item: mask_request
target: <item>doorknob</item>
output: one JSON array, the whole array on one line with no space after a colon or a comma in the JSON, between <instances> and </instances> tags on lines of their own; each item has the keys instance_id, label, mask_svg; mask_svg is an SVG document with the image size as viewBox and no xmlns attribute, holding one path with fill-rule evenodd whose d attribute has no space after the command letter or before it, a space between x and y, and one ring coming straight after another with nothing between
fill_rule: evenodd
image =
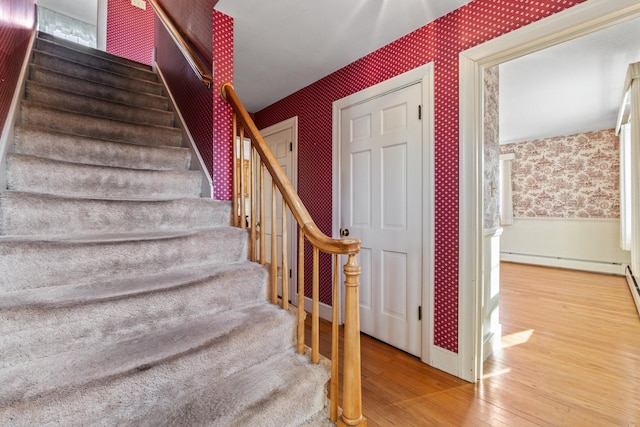
<instances>
[{"instance_id":1,"label":"doorknob","mask_svg":"<svg viewBox=\"0 0 640 427\"><path fill-rule=\"evenodd\" d=\"M348 237L349 235L349 229L340 229L340 235L343 237Z\"/></svg>"}]
</instances>

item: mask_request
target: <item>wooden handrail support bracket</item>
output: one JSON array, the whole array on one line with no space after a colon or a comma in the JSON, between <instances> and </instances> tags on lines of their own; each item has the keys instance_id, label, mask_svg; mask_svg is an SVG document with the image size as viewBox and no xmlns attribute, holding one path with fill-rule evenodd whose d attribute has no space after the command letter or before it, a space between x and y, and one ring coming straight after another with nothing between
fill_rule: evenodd
<instances>
[{"instance_id":1,"label":"wooden handrail support bracket","mask_svg":"<svg viewBox=\"0 0 640 427\"><path fill-rule=\"evenodd\" d=\"M333 264L337 264L338 255L348 255L348 260L344 267L345 283L345 303L343 377L343 410L341 416L337 417L337 374L337 350L338 336L337 332L332 333L332 360L332 385L330 418L340 426L366 426L367 422L362 413L359 293L361 267L357 264L356 256L360 250L361 241L355 238L343 239L335 239L327 236L318 228L248 113L238 98L231 83L224 83L220 89L221 95L234 109L234 148L237 135L235 128L240 127L240 141L247 137L251 142L251 146L258 154L260 161L260 174L265 167L272 178L272 220L275 221L275 188L280 192L283 202L283 212L287 206L299 226L299 268L302 274L298 277L299 295L298 304L304 305L304 259L303 255L305 237L313 248L312 336L311 361L317 364L319 347L318 334L319 293L318 289L319 251L335 256ZM282 286L283 308L286 308L285 298L287 251L283 250ZM275 262L271 260L272 280L272 302L277 303L277 275L275 269ZM283 214L282 237L284 248L286 237L286 215ZM334 273L334 301L337 300L338 275ZM234 209L241 209L235 200L239 191L234 187ZM300 329L305 327L302 321L298 321L298 337L302 336ZM264 248L260 248L260 262L264 263ZM298 342L298 353L304 349L304 342ZM276 239L272 239L272 256L276 252L275 243ZM261 245L265 244L263 227L261 227ZM243 193L245 184L241 182L239 194ZM262 203L260 209L261 214L266 210ZM271 229L277 229L272 221ZM254 196L250 196L253 207ZM337 326L337 316L333 321ZM234 171L234 177L239 174Z\"/></svg>"}]
</instances>

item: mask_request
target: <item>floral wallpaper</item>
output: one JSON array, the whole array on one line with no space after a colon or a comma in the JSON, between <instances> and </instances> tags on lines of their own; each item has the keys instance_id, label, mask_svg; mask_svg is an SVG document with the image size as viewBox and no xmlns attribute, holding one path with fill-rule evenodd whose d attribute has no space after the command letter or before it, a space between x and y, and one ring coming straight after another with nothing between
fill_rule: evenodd
<instances>
[{"instance_id":1,"label":"floral wallpaper","mask_svg":"<svg viewBox=\"0 0 640 427\"><path fill-rule=\"evenodd\" d=\"M566 136L535 140L501 146L501 153L514 153L515 158L512 162L513 207L514 217L526 218L535 217L574 218L618 218L620 205L619 192L619 140L612 129Z\"/></svg>"},{"instance_id":2,"label":"floral wallpaper","mask_svg":"<svg viewBox=\"0 0 640 427\"><path fill-rule=\"evenodd\" d=\"M500 156L499 135L499 66L495 66L490 68L485 69L484 76L484 189L483 193L484 203L484 218L483 225L484 229L492 229L500 226L500 200L498 188L500 184L499 179Z\"/></svg>"}]
</instances>

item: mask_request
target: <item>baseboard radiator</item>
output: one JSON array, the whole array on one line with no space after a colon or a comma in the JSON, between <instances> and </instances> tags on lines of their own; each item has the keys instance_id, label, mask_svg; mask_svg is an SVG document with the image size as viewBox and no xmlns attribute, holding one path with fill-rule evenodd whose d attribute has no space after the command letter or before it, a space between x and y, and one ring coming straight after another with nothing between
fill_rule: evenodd
<instances>
[{"instance_id":1,"label":"baseboard radiator","mask_svg":"<svg viewBox=\"0 0 640 427\"><path fill-rule=\"evenodd\" d=\"M638 285L638 283L629 266L626 267L625 274L626 278L637 309L640 315L640 288Z\"/></svg>"}]
</instances>

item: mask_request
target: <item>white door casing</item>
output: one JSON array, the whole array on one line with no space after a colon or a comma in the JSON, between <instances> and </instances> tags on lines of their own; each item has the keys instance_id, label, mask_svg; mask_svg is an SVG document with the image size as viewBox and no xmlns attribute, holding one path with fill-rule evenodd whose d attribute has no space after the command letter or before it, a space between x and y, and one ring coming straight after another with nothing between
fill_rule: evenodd
<instances>
[{"instance_id":1,"label":"white door casing","mask_svg":"<svg viewBox=\"0 0 640 427\"><path fill-rule=\"evenodd\" d=\"M484 286L482 272L484 257L482 246L483 231L482 222L483 209L482 202L483 175L482 106L484 69L602 29L640 16L640 3L636 0L589 0L460 53L459 71L460 75L459 99L460 105L460 171L466 171L460 174L459 284L458 335L458 362L455 371L445 370L468 381L475 382L482 377L482 298Z\"/></svg>"},{"instance_id":2,"label":"white door casing","mask_svg":"<svg viewBox=\"0 0 640 427\"><path fill-rule=\"evenodd\" d=\"M393 345L429 361L429 349L431 345L433 260L432 119L432 65L429 64L334 103L334 229L349 228L350 236L362 239L362 250L357 259L362 267L360 294L361 330ZM418 320L418 310L422 305L423 321ZM422 120L418 118L419 106L422 110Z\"/></svg>"},{"instance_id":3,"label":"white door casing","mask_svg":"<svg viewBox=\"0 0 640 427\"><path fill-rule=\"evenodd\" d=\"M278 162L295 189L297 189L297 116L261 130L261 134L269 146ZM290 272L281 272L282 226L282 196L277 191L276 204L276 212L278 259L278 295L282 297L282 274L288 274L288 280L289 298L293 304L297 305L297 226L291 214L287 209L287 237L288 265ZM266 258L268 263L271 258L271 210L272 182L269 174L265 172L265 195L265 225L260 225L265 227Z\"/></svg>"}]
</instances>

